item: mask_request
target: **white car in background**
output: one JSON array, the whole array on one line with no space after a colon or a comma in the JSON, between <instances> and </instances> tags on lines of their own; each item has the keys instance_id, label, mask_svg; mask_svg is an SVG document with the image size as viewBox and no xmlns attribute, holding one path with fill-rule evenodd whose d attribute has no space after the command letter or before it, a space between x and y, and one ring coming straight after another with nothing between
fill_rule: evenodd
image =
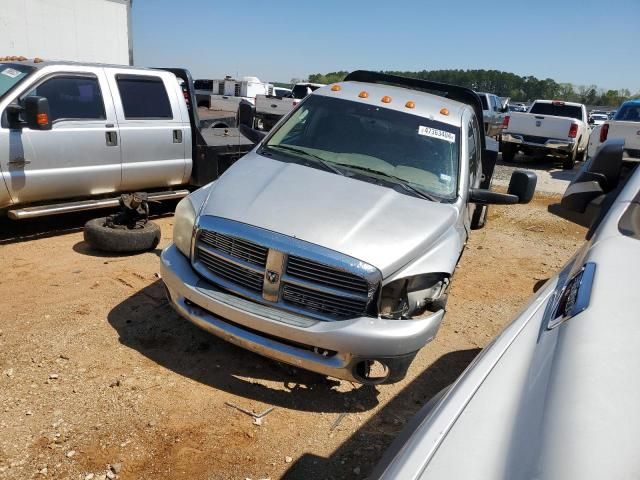
<instances>
[{"instance_id":1,"label":"white car in background","mask_svg":"<svg viewBox=\"0 0 640 480\"><path fill-rule=\"evenodd\" d=\"M596 126L592 131L589 138L588 153L588 157L594 156L597 150L602 143L608 139L619 138L624 139L625 143L624 150L625 156L633 158L640 159L640 99L626 101L622 104L617 111L613 119L604 121L600 126Z\"/></svg>"},{"instance_id":2,"label":"white car in background","mask_svg":"<svg viewBox=\"0 0 640 480\"><path fill-rule=\"evenodd\" d=\"M601 125L609 119L607 114L605 113L599 114L601 113L592 113L589 117L589 122L588 122L592 127Z\"/></svg>"},{"instance_id":3,"label":"white car in background","mask_svg":"<svg viewBox=\"0 0 640 480\"><path fill-rule=\"evenodd\" d=\"M494 480L555 479L637 479L640 471L637 440L640 435L640 332L637 272L640 261L640 171L636 163L622 162L622 141L613 139L586 163L554 212L585 225L591 225L588 240L557 276L547 281L524 309L489 346L485 348L451 387L429 402L390 448L370 479L426 480L431 479L490 479Z\"/></svg>"}]
</instances>

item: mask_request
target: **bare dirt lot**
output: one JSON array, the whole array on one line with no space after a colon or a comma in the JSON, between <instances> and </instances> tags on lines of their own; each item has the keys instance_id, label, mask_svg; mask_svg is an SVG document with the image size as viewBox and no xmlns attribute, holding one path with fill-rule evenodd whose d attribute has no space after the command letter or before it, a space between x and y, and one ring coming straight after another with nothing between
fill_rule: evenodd
<instances>
[{"instance_id":1,"label":"bare dirt lot","mask_svg":"<svg viewBox=\"0 0 640 480\"><path fill-rule=\"evenodd\" d=\"M3 221L0 248L0 479L52 478L99 479L117 477L121 479L264 479L364 478L405 423L430 397L452 382L533 293L534 286L555 273L581 244L585 231L547 213L546 206L558 198L540 195L528 206L492 207L487 228L473 233L453 283L448 312L436 340L420 352L403 383L369 389L305 373L246 352L211 336L176 316L166 302L158 271L158 250L135 256L107 256L89 250L78 228L86 218L79 216L15 225ZM224 402L258 412L275 407L259 424ZM157 219L163 233L160 248L170 242L172 219L170 215ZM59 230L45 234L55 224Z\"/></svg>"}]
</instances>

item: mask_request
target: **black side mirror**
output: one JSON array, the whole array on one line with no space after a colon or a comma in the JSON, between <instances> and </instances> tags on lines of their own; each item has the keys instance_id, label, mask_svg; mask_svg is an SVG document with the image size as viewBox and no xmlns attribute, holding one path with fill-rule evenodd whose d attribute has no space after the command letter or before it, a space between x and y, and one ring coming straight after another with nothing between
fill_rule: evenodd
<instances>
[{"instance_id":1,"label":"black side mirror","mask_svg":"<svg viewBox=\"0 0 640 480\"><path fill-rule=\"evenodd\" d=\"M24 115L25 121L28 127L33 130L50 130L52 126L50 118L50 112L48 98L37 96L29 96L24 99Z\"/></svg>"},{"instance_id":2,"label":"black side mirror","mask_svg":"<svg viewBox=\"0 0 640 480\"><path fill-rule=\"evenodd\" d=\"M537 182L537 176L534 172L522 170L517 170L512 173L507 193L518 197L518 204L526 204L530 202L534 195Z\"/></svg>"},{"instance_id":3,"label":"black side mirror","mask_svg":"<svg viewBox=\"0 0 640 480\"><path fill-rule=\"evenodd\" d=\"M613 190L618 184L622 167L622 163L624 143L624 139L610 139L601 145L592 159L585 164L574 180L567 188L560 204L562 208L575 213L584 213L590 203L598 197Z\"/></svg>"},{"instance_id":4,"label":"black side mirror","mask_svg":"<svg viewBox=\"0 0 640 480\"><path fill-rule=\"evenodd\" d=\"M535 173L529 171L519 170L515 170L512 174L508 190L506 194L492 191L487 189L471 189L470 194L470 202L481 204L525 204L531 201L535 192L537 177Z\"/></svg>"}]
</instances>

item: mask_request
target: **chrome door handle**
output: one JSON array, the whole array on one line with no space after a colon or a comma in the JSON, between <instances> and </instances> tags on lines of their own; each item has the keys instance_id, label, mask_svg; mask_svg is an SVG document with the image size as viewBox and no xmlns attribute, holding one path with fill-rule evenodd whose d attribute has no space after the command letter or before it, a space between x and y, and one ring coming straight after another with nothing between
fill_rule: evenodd
<instances>
[{"instance_id":1,"label":"chrome door handle","mask_svg":"<svg viewBox=\"0 0 640 480\"><path fill-rule=\"evenodd\" d=\"M108 131L106 132L105 133L106 141L106 145L109 146L117 146L118 144L117 132L113 131Z\"/></svg>"}]
</instances>

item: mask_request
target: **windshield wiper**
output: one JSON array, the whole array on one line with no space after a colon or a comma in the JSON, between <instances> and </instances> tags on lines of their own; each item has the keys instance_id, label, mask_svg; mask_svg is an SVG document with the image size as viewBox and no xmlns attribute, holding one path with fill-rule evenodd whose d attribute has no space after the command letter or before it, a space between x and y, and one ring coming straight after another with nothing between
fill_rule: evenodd
<instances>
[{"instance_id":1,"label":"windshield wiper","mask_svg":"<svg viewBox=\"0 0 640 480\"><path fill-rule=\"evenodd\" d=\"M400 185L407 190L412 192L425 199L436 202L440 202L442 200L435 196L429 194L416 187L413 186L404 179L384 172L379 170L369 168L363 166L338 163L339 165L372 173L397 180Z\"/></svg>"},{"instance_id":2,"label":"windshield wiper","mask_svg":"<svg viewBox=\"0 0 640 480\"><path fill-rule=\"evenodd\" d=\"M329 162L319 156L301 149L287 145L267 145L268 148L275 149L279 149L292 152L301 154L316 161L325 167L325 169L337 174L344 176L344 172L334 166Z\"/></svg>"}]
</instances>

